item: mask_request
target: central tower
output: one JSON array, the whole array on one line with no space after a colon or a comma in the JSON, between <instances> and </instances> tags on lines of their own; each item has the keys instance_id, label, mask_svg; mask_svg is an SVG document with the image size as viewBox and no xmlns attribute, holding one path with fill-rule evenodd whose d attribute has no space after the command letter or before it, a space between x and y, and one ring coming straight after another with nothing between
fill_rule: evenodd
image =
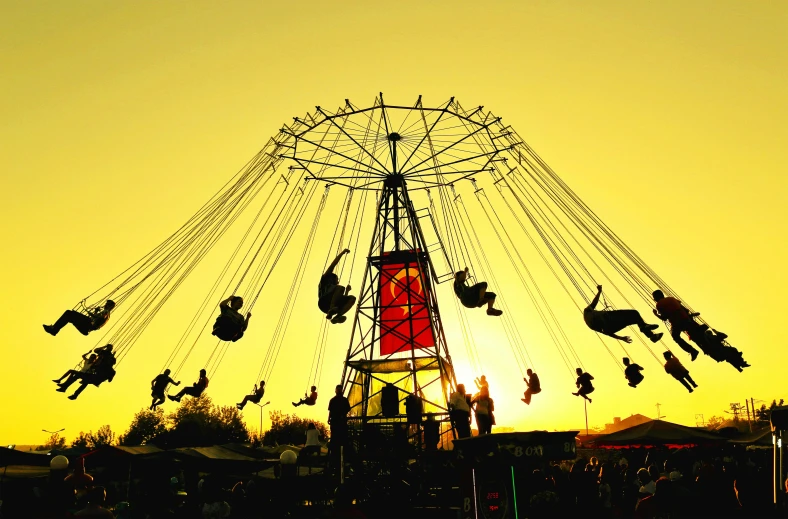
<instances>
[{"instance_id":1,"label":"central tower","mask_svg":"<svg viewBox=\"0 0 788 519\"><path fill-rule=\"evenodd\" d=\"M376 218L343 374L343 384L350 403L352 420L364 424L417 423L421 422L423 415L440 420L446 416L449 393L455 389L456 381L441 321L435 287L438 279L428 251L418 216L409 197L405 176L398 171L397 146L402 136L392 131L386 137L389 148L391 170L384 180L377 207ZM395 406L393 394L397 394Z\"/></svg>"}]
</instances>

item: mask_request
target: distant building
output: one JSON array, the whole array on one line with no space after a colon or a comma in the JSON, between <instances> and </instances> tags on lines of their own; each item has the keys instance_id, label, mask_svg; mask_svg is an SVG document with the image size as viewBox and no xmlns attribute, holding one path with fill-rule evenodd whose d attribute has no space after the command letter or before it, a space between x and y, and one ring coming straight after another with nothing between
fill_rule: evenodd
<instances>
[{"instance_id":1,"label":"distant building","mask_svg":"<svg viewBox=\"0 0 788 519\"><path fill-rule=\"evenodd\" d=\"M614 417L613 422L606 424L602 433L605 434L610 434L651 421L653 420L646 416L639 414L634 414L626 418L622 419L619 417Z\"/></svg>"}]
</instances>

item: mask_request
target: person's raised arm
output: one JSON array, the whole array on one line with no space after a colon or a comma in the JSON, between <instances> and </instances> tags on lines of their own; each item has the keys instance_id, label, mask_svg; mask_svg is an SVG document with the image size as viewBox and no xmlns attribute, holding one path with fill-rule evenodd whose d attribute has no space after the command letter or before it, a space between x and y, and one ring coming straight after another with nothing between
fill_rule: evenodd
<instances>
[{"instance_id":1,"label":"person's raised arm","mask_svg":"<svg viewBox=\"0 0 788 519\"><path fill-rule=\"evenodd\" d=\"M221 309L221 307L229 305L229 304L234 297L234 295L231 295L226 299L220 302L219 306Z\"/></svg>"},{"instance_id":2,"label":"person's raised arm","mask_svg":"<svg viewBox=\"0 0 788 519\"><path fill-rule=\"evenodd\" d=\"M347 248L342 251L341 251L327 268L324 274L328 274L332 272L341 259L343 255L347 254L351 251Z\"/></svg>"},{"instance_id":3,"label":"person's raised arm","mask_svg":"<svg viewBox=\"0 0 788 519\"><path fill-rule=\"evenodd\" d=\"M182 383L179 381L175 381L171 378L169 378L169 383L176 386L178 386Z\"/></svg>"},{"instance_id":4,"label":"person's raised arm","mask_svg":"<svg viewBox=\"0 0 788 519\"><path fill-rule=\"evenodd\" d=\"M457 274L457 277L459 281L464 282L467 280L469 273L469 268L465 266L465 269Z\"/></svg>"},{"instance_id":5,"label":"person's raised arm","mask_svg":"<svg viewBox=\"0 0 788 519\"><path fill-rule=\"evenodd\" d=\"M596 306L598 303L601 296L602 290L602 285L598 285L597 288L598 289L597 293L588 306L588 308L592 309L593 310Z\"/></svg>"}]
</instances>

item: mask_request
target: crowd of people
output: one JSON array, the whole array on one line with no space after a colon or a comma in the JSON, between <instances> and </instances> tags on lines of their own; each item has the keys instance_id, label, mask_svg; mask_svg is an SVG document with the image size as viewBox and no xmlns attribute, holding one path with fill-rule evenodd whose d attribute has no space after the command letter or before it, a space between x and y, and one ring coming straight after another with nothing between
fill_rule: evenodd
<instances>
[{"instance_id":1,"label":"crowd of people","mask_svg":"<svg viewBox=\"0 0 788 519\"><path fill-rule=\"evenodd\" d=\"M674 451L627 449L620 458L601 461L595 457L581 458L573 462L555 463L544 469L533 470L524 486L528 496L529 518L568 517L578 514L595 518L675 519L703 517L782 517L772 505L770 451L751 453L701 452L695 449Z\"/></svg>"}]
</instances>

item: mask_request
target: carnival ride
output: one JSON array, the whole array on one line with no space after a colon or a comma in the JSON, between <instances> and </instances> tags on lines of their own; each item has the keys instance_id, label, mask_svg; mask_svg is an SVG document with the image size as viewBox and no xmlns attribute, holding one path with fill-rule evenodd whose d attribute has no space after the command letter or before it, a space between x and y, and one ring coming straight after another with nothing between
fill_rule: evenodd
<instances>
[{"instance_id":1,"label":"carnival ride","mask_svg":"<svg viewBox=\"0 0 788 519\"><path fill-rule=\"evenodd\" d=\"M325 255L324 268L340 249L351 249L353 258L340 262L339 277L361 286L351 325L333 325L319 314L297 317L300 328L312 321L317 334L307 385L320 383L329 328L336 327L349 337L341 380L355 421L382 424L407 421L407 413L384 408L380 399L385 387L397 387L398 405L416 397L422 413L444 419L449 395L458 384L441 314L454 305L468 363L481 374L479 347L465 310L454 297L439 307L436 287L454 282L454 273L468 266L475 281L487 280L499 296L500 324L521 375L534 364L521 322L506 298L516 288L526 294L554 349L550 360L541 348L540 362L561 362L571 378L589 352L575 346L554 308L572 302L580 314L600 282L608 288L605 308L614 308L613 301L634 309L636 301L652 307L651 293L656 287L677 298L677 292L625 243L527 144L513 128L481 106L466 109L454 98L436 107L425 107L420 96L412 106L386 104L381 93L370 107L360 108L349 101L333 112L320 107L286 125L181 227L125 271L83 299L75 309L83 313L94 311L110 298L118 305L97 345L113 343L119 367L161 309L235 224L246 222L234 246L159 372L170 367L175 380L193 354L209 352L202 366L212 378L227 355L235 355L249 338L234 342L218 339L206 331L214 319L216 303L233 294L243 297L243 312L251 312L259 302L281 308L257 375L239 388L239 394L258 380L271 382L294 315L294 303L298 297L314 297L312 289L302 292L303 283L316 285L321 273L310 268L310 257ZM725 360L742 370L723 333L702 333L710 327L702 321L689 337L718 362ZM539 262L568 298L551 302L539 274L533 270ZM663 365L652 344L637 335L641 347L637 351L618 341L626 357L650 356ZM286 293L266 293L273 276L281 278L285 272L293 278ZM620 368L620 356L603 339L593 352L606 351ZM516 278L505 283L498 274L500 262L508 263ZM317 237L331 233L328 251L315 251ZM355 258L366 249L364 272L354 271ZM341 204L338 214L325 214L331 197ZM296 251L298 260L283 266L284 251ZM504 254L493 257L487 252L494 249ZM251 319L250 332L258 325Z\"/></svg>"}]
</instances>

